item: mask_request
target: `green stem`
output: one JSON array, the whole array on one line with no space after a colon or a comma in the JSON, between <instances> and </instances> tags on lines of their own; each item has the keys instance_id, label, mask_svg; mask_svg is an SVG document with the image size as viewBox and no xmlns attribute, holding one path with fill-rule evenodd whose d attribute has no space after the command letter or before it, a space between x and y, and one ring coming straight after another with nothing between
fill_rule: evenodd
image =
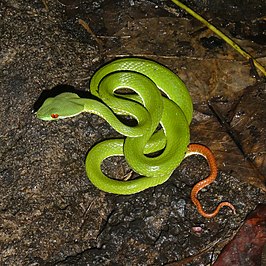
<instances>
[{"instance_id":1,"label":"green stem","mask_svg":"<svg viewBox=\"0 0 266 266\"><path fill-rule=\"evenodd\" d=\"M264 67L254 58L248 53L245 51L237 44L230 38L223 33L194 11L179 1L177 0L170 0L173 2L178 6L183 9L187 11L188 13L201 22L220 37L226 42L239 53L243 56L248 60L252 60L253 61L255 66L266 76L266 71Z\"/></svg>"}]
</instances>

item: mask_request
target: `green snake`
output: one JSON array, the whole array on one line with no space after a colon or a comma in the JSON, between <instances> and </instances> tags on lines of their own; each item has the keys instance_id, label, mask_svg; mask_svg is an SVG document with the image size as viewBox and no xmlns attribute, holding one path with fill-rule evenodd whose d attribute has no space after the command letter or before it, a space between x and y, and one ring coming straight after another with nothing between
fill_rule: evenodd
<instances>
[{"instance_id":1,"label":"green snake","mask_svg":"<svg viewBox=\"0 0 266 266\"><path fill-rule=\"evenodd\" d=\"M95 114L106 120L116 131L125 136L125 138L111 139L105 140L95 145L88 153L85 164L88 177L95 186L106 192L117 194L132 194L163 183L170 177L172 173L185 157L195 154L200 154L207 159L211 171L209 176L196 184L191 191L191 199L202 216L209 218L216 216L221 208L227 206L236 214L235 207L229 202L221 202L211 214L204 211L197 197L199 191L214 181L218 171L215 159L211 151L205 146L198 144L189 144L190 133L189 126L192 119L193 108L191 98L187 89L182 80L167 68L151 60L136 58L125 58L115 60L100 68L93 76L90 83L90 93L97 99L87 98L80 98L77 94L68 92L62 93L52 98L47 98L37 113L37 118L44 120L57 120L75 116L83 112ZM103 173L101 167L103 161L107 158L114 156L124 156L130 167L139 174L138 178L125 181L110 178ZM129 116L136 122L134 126L122 122L124 116Z\"/></svg>"},{"instance_id":2,"label":"green snake","mask_svg":"<svg viewBox=\"0 0 266 266\"><path fill-rule=\"evenodd\" d=\"M46 99L42 106L37 112L37 118L44 120L56 120L74 116L84 112L98 115L104 119L118 132L126 138L105 140L95 145L88 153L85 164L88 177L95 186L106 192L118 194L132 194L163 183L170 177L172 173L185 157L190 136L189 127L192 117L193 108L191 98L187 89L181 79L167 68L151 60L136 58L124 58L115 60L101 67L93 76L90 83L90 93L99 99L81 98L76 94L67 92L59 94L55 97ZM112 156L124 156L130 167L140 176L136 179L124 181L110 178L102 172L101 165L104 159ZM121 116L130 116L136 123L135 127L122 122Z\"/></svg>"}]
</instances>

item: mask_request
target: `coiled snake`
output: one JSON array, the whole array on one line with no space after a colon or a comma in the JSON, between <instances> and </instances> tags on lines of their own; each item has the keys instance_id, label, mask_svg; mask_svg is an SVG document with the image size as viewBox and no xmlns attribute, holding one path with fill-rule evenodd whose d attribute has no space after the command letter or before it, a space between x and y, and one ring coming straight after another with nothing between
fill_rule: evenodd
<instances>
[{"instance_id":1,"label":"coiled snake","mask_svg":"<svg viewBox=\"0 0 266 266\"><path fill-rule=\"evenodd\" d=\"M207 158L211 171L211 175L194 186L191 196L193 202L204 217L210 218L216 215L222 206L228 206L235 212L233 205L228 202L221 202L213 213L205 213L196 197L199 190L211 183L216 178L217 172L216 163L210 150L199 144L189 144L190 138L189 127L192 117L193 108L191 98L186 87L179 77L165 67L151 60L136 58L123 58L111 62L100 68L93 76L90 83L90 92L100 100L81 98L76 94L67 92L60 94L53 98L48 98L37 112L37 118L44 120L55 120L75 116L83 112L93 113L105 119L116 131L125 136L125 138L104 140L91 149L86 158L86 171L89 179L98 188L106 192L118 194L133 194L165 182L184 158L193 154L200 154ZM101 165L104 159L112 156L124 156L129 165L140 177L132 180L124 181L111 179L102 172ZM122 122L119 116L129 116L137 121L136 126L130 126Z\"/></svg>"}]
</instances>

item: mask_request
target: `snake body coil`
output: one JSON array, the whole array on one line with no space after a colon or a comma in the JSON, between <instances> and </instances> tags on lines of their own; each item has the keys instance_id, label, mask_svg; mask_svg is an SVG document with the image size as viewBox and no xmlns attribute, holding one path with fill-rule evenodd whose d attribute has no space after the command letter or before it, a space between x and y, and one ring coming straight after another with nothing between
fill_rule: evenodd
<instances>
[{"instance_id":1,"label":"snake body coil","mask_svg":"<svg viewBox=\"0 0 266 266\"><path fill-rule=\"evenodd\" d=\"M117 131L127 138L106 140L93 147L89 152L86 158L86 171L90 180L95 186L104 191L117 194L129 194L136 193L148 188L165 182L184 158L189 142L189 127L193 111L191 98L185 85L173 72L154 61L136 58L126 58L116 60L100 68L93 76L90 83L90 92L101 101L82 98L73 93L63 93L53 98L48 98L37 112L37 117L44 120L55 120L77 115L82 112L94 113L102 117ZM134 180L122 181L112 179L102 173L101 164L106 157L117 156L124 156L129 165L140 177ZM129 126L123 123L116 117L121 115L133 117L137 122L137 126ZM159 155L155 156L148 155L160 151Z\"/></svg>"},{"instance_id":2,"label":"snake body coil","mask_svg":"<svg viewBox=\"0 0 266 266\"><path fill-rule=\"evenodd\" d=\"M222 206L229 206L235 214L235 207L229 202L221 202L212 213L205 213L196 195L200 190L214 181L217 175L217 166L212 152L206 147L196 144L189 144L189 125L191 121L193 111L191 98L183 82L173 72L159 64L150 60L135 58L126 58L116 60L100 68L91 79L90 88L91 93L99 99L99 101L80 97L74 93L62 93L53 98L48 98L37 112L37 118L44 120L55 120L75 116L83 112L93 113L105 119L114 129L126 137L119 139L111 139L100 142L90 150L86 158L86 171L90 180L95 186L104 191L117 194L133 194L165 182L184 158L193 154L200 154L207 159L212 173L205 179L197 183L191 191L191 200L196 206L200 214L207 218L215 217ZM129 165L140 177L136 179L125 181L112 179L102 173L101 166L104 159L112 156L124 156ZM137 121L137 126L130 126L120 121L119 116L130 116Z\"/></svg>"}]
</instances>

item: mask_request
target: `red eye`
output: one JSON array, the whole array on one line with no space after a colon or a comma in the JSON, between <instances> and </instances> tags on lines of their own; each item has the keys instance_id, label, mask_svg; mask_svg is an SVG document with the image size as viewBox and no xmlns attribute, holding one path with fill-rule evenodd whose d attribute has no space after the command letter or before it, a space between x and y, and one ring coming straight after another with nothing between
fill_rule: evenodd
<instances>
[{"instance_id":1,"label":"red eye","mask_svg":"<svg viewBox=\"0 0 266 266\"><path fill-rule=\"evenodd\" d=\"M57 114L51 114L51 117L54 118L58 118L60 116Z\"/></svg>"}]
</instances>

